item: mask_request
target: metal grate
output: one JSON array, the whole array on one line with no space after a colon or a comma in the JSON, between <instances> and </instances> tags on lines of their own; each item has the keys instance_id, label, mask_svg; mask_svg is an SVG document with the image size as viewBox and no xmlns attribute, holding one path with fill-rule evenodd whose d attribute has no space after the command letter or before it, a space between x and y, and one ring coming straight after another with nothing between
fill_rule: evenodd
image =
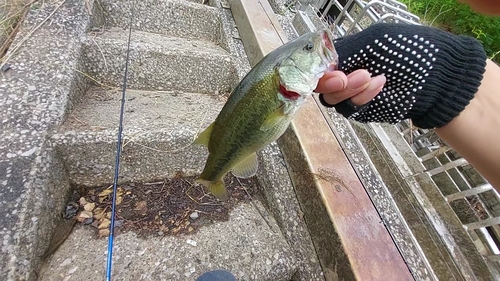
<instances>
[{"instance_id":1,"label":"metal grate","mask_svg":"<svg viewBox=\"0 0 500 281\"><path fill-rule=\"evenodd\" d=\"M426 173L431 176L443 197L463 223L463 227L466 229L481 255L485 258L492 272L500 272L500 197L496 190L460 156L450 148L431 130L424 130L413 127L409 121L403 121L395 126L426 169ZM302 1L293 20L293 25L299 29L303 29L299 33L328 25L340 36L348 35L361 31L372 24L380 22L400 22L410 24L419 24L420 19L409 12L404 4L393 0L377 0L373 1L349 0L314 0L312 1Z\"/></svg>"},{"instance_id":2,"label":"metal grate","mask_svg":"<svg viewBox=\"0 0 500 281\"><path fill-rule=\"evenodd\" d=\"M427 173L432 176L445 199L452 207L462 222L476 218L476 221L464 223L464 228L468 230L480 253L486 258L490 259L498 268L500 259L500 197L498 193L478 172L473 169L465 159L460 156L437 137L433 130L425 130L412 127L409 122L402 122L396 126L408 143L427 169ZM465 211L457 205L468 207Z\"/></svg>"},{"instance_id":3,"label":"metal grate","mask_svg":"<svg viewBox=\"0 0 500 281\"><path fill-rule=\"evenodd\" d=\"M407 11L407 6L397 1L389 0L364 1L358 0L348 0L333 1L321 0L312 5L321 12L320 17L327 22L332 23L340 36L356 33L362 30L373 23L382 22L401 22L414 24L418 24L421 19Z\"/></svg>"}]
</instances>

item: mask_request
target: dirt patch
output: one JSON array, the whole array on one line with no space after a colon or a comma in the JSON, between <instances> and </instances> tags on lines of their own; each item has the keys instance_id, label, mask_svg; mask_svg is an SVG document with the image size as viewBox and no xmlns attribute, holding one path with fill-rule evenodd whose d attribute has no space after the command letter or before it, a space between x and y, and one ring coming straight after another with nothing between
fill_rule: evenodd
<instances>
[{"instance_id":1,"label":"dirt patch","mask_svg":"<svg viewBox=\"0 0 500 281\"><path fill-rule=\"evenodd\" d=\"M230 198L226 201L220 201L212 195L207 192L203 186L194 183L196 177L184 177L179 173L176 177L159 182L149 183L133 183L120 185L117 190L117 199L115 229L115 234L127 231L134 231L141 235L174 235L192 233L202 226L218 221L228 220L230 210L240 202L249 202L256 195L257 189L256 179L238 179L232 176L227 176L225 182ZM111 215L112 193L112 186L105 186L87 190L78 202L69 205L68 210L73 206L75 210L77 220L81 223L95 229L99 237L108 236Z\"/></svg>"}]
</instances>

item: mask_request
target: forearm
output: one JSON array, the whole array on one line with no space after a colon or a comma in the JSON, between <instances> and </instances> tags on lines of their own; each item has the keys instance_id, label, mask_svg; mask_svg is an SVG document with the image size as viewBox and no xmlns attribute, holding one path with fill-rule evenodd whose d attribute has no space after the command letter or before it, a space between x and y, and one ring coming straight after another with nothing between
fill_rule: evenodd
<instances>
[{"instance_id":1,"label":"forearm","mask_svg":"<svg viewBox=\"0 0 500 281\"><path fill-rule=\"evenodd\" d=\"M500 67L488 59L485 73L479 90L469 104L462 113L452 121L446 125L435 130L438 135L451 147L461 155L494 186L496 190L500 192L500 85L498 80L500 76Z\"/></svg>"}]
</instances>

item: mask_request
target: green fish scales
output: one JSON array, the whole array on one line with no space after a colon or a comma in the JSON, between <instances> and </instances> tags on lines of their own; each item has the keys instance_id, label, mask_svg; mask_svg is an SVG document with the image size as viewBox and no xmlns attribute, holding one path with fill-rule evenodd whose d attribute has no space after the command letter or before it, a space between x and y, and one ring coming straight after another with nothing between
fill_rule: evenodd
<instances>
[{"instance_id":1,"label":"green fish scales","mask_svg":"<svg viewBox=\"0 0 500 281\"><path fill-rule=\"evenodd\" d=\"M297 108L302 104L306 97L312 93L319 79L330 65L335 64L337 58L331 39L331 33L327 30L322 30L314 33L308 33L284 45L270 53L265 57L247 74L233 91L228 100L214 122L203 132L198 137L195 143L207 145L209 153L205 168L197 181L207 187L218 198L223 199L227 197L226 190L222 181L227 172L231 171L235 176L245 178L253 176L256 172L258 165L256 152L281 136L289 125Z\"/></svg>"}]
</instances>

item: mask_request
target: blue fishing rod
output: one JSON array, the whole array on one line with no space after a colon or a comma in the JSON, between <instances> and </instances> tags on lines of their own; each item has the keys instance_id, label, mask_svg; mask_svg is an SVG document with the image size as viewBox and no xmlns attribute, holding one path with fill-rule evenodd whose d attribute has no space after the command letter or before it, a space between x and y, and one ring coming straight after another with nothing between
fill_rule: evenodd
<instances>
[{"instance_id":1,"label":"blue fishing rod","mask_svg":"<svg viewBox=\"0 0 500 281\"><path fill-rule=\"evenodd\" d=\"M108 249L107 253L106 274L106 280L111 281L112 263L113 252L114 234L115 221L116 211L116 206L117 184L119 175L120 159L122 147L122 142L123 122L125 102L127 83L129 60L132 29L132 24L133 26L135 0L131 0L131 16L129 24L129 30L126 54L125 68L123 80L123 86L122 91L120 112L116 154L114 176L113 185L112 202L111 217L110 230L108 238Z\"/></svg>"}]
</instances>

